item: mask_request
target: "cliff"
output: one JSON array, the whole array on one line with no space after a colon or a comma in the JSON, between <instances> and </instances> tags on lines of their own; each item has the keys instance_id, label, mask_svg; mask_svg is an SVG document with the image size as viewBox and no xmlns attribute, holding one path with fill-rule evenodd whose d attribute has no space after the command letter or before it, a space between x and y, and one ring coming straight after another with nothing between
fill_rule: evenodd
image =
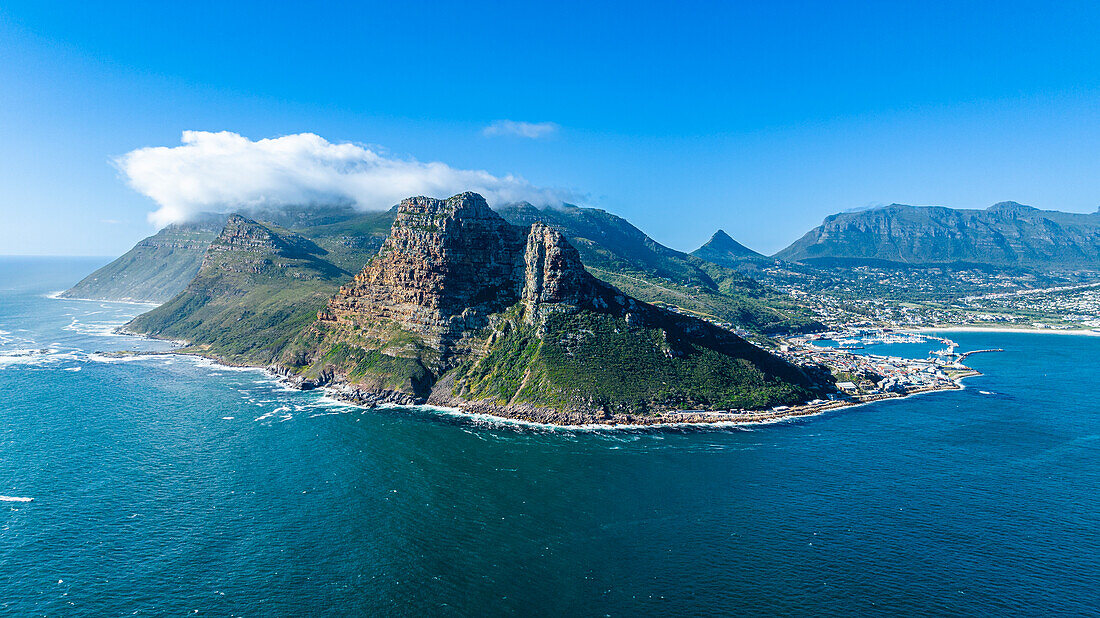
<instances>
[{"instance_id":1,"label":"cliff","mask_svg":"<svg viewBox=\"0 0 1100 618\"><path fill-rule=\"evenodd\" d=\"M467 193L444 200L417 197L400 203L392 229L377 256L318 312L315 320L289 345L279 360L279 370L304 388L328 384L357 402L435 403L524 418L603 419L635 415L650 416L678 408L709 409L756 408L805 400L819 388L801 370L707 322L672 313L632 298L588 273L578 252L559 231L538 221L528 227L512 226L491 209L479 195Z\"/></svg>"}]
</instances>

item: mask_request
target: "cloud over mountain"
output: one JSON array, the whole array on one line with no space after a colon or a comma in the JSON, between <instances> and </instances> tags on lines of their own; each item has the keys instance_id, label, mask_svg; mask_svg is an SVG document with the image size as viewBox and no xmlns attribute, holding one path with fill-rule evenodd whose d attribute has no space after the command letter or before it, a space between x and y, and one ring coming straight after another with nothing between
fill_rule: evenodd
<instances>
[{"instance_id":1,"label":"cloud over mountain","mask_svg":"<svg viewBox=\"0 0 1100 618\"><path fill-rule=\"evenodd\" d=\"M139 148L117 158L116 164L134 189L154 200L159 207L149 218L158 225L185 220L202 211L228 211L237 207L348 203L366 211L384 209L413 194L442 198L464 191L478 191L492 204L524 200L537 204L559 204L570 197L569 192L535 186L519 176L497 176L483 170L456 169L442 162L426 162L390 157L362 145L351 143L332 143L310 132L254 141L233 132L183 131L180 146Z\"/></svg>"}]
</instances>

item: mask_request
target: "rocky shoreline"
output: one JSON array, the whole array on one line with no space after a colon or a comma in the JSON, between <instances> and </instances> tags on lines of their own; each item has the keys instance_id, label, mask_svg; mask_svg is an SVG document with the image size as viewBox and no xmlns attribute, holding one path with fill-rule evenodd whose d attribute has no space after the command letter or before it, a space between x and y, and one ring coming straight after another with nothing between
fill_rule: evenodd
<instances>
[{"instance_id":1,"label":"rocky shoreline","mask_svg":"<svg viewBox=\"0 0 1100 618\"><path fill-rule=\"evenodd\" d=\"M660 411L650 414L603 413L583 410L561 410L525 404L502 405L492 401L464 399L451 394L451 382L446 376L438 382L427 400L397 391L363 389L354 385L335 383L319 384L299 379L282 366L274 365L264 368L284 385L301 390L319 389L338 401L366 408L397 406L441 409L460 414L491 417L505 421L516 421L527 424L563 427L635 428L639 427L729 425L774 423L822 414L826 412L892 399L901 399L921 394L963 389L961 380L981 374L974 369L956 376L950 386L920 388L904 393L883 393L869 396L804 404L777 409L725 411L690 410Z\"/></svg>"},{"instance_id":2,"label":"rocky shoreline","mask_svg":"<svg viewBox=\"0 0 1100 618\"><path fill-rule=\"evenodd\" d=\"M627 429L643 427L740 425L773 423L819 415L828 412L891 399L901 399L922 394L963 389L961 380L982 374L972 369L956 375L950 386L921 388L902 393L887 393L763 410L716 411L694 410L659 411L652 414L603 413L581 410L560 410L525 404L503 405L491 401L463 399L451 394L451 382L446 375L434 387L427 399L399 391L366 389L339 381L335 376L327 376L321 381L304 380L285 367L275 364L265 366L232 362L214 355L196 350L177 349L163 352L141 352L119 353L129 355L149 355L174 354L201 357L227 367L257 369L265 372L281 384L301 391L320 390L337 401L365 408L392 407L416 407L428 409L441 409L458 414L491 417L506 422L559 427L595 427L611 429ZM130 332L120 326L116 332L130 336L158 339L144 334ZM168 340L182 347L190 344L177 340Z\"/></svg>"},{"instance_id":3,"label":"rocky shoreline","mask_svg":"<svg viewBox=\"0 0 1100 618\"><path fill-rule=\"evenodd\" d=\"M502 405L487 401L470 401L457 398L430 397L427 401L418 400L410 395L391 391L364 391L353 387L345 388L330 386L319 387L331 397L342 402L367 408L398 406L438 409L465 415L490 417L501 420L542 426L629 429L642 427L740 425L773 423L814 416L828 412L893 399L901 399L922 394L963 389L961 379L981 374L975 371L961 376L949 387L937 387L918 389L905 393L887 393L859 399L829 401L818 404L805 404L782 410L713 411L693 410L661 412L653 414L602 414L577 410L565 411L535 406L528 404ZM283 382L297 388L293 383Z\"/></svg>"}]
</instances>

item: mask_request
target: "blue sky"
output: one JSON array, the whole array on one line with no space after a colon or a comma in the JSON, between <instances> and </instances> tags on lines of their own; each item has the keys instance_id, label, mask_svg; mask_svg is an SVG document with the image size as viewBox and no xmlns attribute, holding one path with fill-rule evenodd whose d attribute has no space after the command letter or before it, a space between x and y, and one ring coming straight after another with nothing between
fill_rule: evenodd
<instances>
[{"instance_id":1,"label":"blue sky","mask_svg":"<svg viewBox=\"0 0 1100 618\"><path fill-rule=\"evenodd\" d=\"M0 254L116 255L156 229L147 217L160 206L134 188L113 160L139 148L180 145L183 131L229 131L253 140L313 132L333 144L352 142L397 161L441 162L456 170L484 170L497 179L511 175L625 216L653 237L675 248L691 251L719 227L760 252L777 251L834 211L892 202L979 208L1010 199L1044 208L1089 212L1100 206L1100 10L1089 3L606 3L594 8L591 3L359 3L293 7L279 3L75 4L8 1L0 10ZM534 137L485 130L502 120L551 126Z\"/></svg>"}]
</instances>

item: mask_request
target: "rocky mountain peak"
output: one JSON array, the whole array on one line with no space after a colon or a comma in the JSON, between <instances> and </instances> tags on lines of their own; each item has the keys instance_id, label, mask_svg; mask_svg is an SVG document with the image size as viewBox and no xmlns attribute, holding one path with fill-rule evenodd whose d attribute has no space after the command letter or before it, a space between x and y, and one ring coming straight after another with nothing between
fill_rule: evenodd
<instances>
[{"instance_id":1,"label":"rocky mountain peak","mask_svg":"<svg viewBox=\"0 0 1100 618\"><path fill-rule=\"evenodd\" d=\"M578 252L559 231L541 222L532 225L528 234L524 257L525 271L523 299L529 306L545 303L564 303L570 305L579 305L591 292L592 283Z\"/></svg>"},{"instance_id":2,"label":"rocky mountain peak","mask_svg":"<svg viewBox=\"0 0 1100 618\"><path fill-rule=\"evenodd\" d=\"M715 232L707 243L691 254L695 256L719 264L728 266L736 261L748 258L762 258L762 255L746 247L735 240L720 228Z\"/></svg>"},{"instance_id":3,"label":"rocky mountain peak","mask_svg":"<svg viewBox=\"0 0 1100 618\"><path fill-rule=\"evenodd\" d=\"M722 229L718 229L711 237L710 242L719 243L727 243L733 241L732 237Z\"/></svg>"},{"instance_id":4,"label":"rocky mountain peak","mask_svg":"<svg viewBox=\"0 0 1100 618\"><path fill-rule=\"evenodd\" d=\"M409 221L416 221L424 223L433 222L438 225L447 220L468 219L499 219L481 195L471 192L466 192L443 200L421 196L407 198L398 205L398 218L402 217Z\"/></svg>"},{"instance_id":5,"label":"rocky mountain peak","mask_svg":"<svg viewBox=\"0 0 1100 618\"><path fill-rule=\"evenodd\" d=\"M445 200L415 196L401 202L390 234L377 257L335 295L319 315L320 321L353 324L376 330L392 325L421 337L429 346L440 351L440 366L446 366L449 357L465 352L471 337L489 324L489 316L503 311L523 299L533 303L575 303L589 277L581 264L579 256L559 232L539 223L528 229L507 223L476 193L464 193Z\"/></svg>"}]
</instances>

